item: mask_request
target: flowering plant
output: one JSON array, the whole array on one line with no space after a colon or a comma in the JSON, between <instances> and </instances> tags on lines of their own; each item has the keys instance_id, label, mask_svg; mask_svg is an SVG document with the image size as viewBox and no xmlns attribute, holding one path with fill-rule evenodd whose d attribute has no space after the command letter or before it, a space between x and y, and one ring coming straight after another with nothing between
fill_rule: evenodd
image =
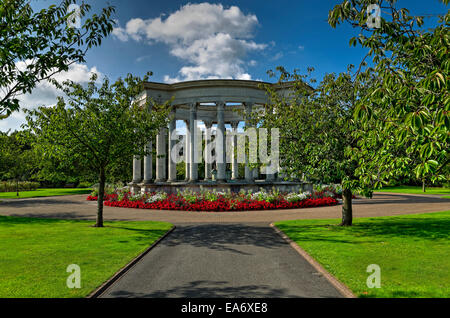
<instances>
[{"instance_id":1,"label":"flowering plant","mask_svg":"<svg viewBox=\"0 0 450 318\"><path fill-rule=\"evenodd\" d=\"M139 193L135 194L132 195L130 194L127 199L129 200L127 201L132 201L132 202L136 201L140 201L144 198L143 194Z\"/></svg>"},{"instance_id":2,"label":"flowering plant","mask_svg":"<svg viewBox=\"0 0 450 318\"><path fill-rule=\"evenodd\" d=\"M314 185L314 188L316 192L323 192L327 191L332 193L335 195L341 196L343 191L342 186L339 184L328 184L330 185L325 184L321 184L319 185Z\"/></svg>"},{"instance_id":3,"label":"flowering plant","mask_svg":"<svg viewBox=\"0 0 450 318\"><path fill-rule=\"evenodd\" d=\"M148 198L147 198L145 202L148 203L152 203L165 200L167 198L167 194L164 192L157 192L153 194L150 194Z\"/></svg>"},{"instance_id":4,"label":"flowering plant","mask_svg":"<svg viewBox=\"0 0 450 318\"><path fill-rule=\"evenodd\" d=\"M309 196L312 194L309 192L304 192L302 193L290 193L284 198L289 202L296 202L304 200Z\"/></svg>"},{"instance_id":5,"label":"flowering plant","mask_svg":"<svg viewBox=\"0 0 450 318\"><path fill-rule=\"evenodd\" d=\"M197 200L198 195L194 192L191 190L186 190L188 189L181 191L177 191L178 195L179 196L183 197L185 200L191 204L195 203Z\"/></svg>"},{"instance_id":6,"label":"flowering plant","mask_svg":"<svg viewBox=\"0 0 450 318\"><path fill-rule=\"evenodd\" d=\"M179 191L177 194L167 194L163 192L159 192L140 194L123 193L119 191L111 195L107 195L104 204L108 206L134 208L169 210L202 211L237 211L260 210L301 208L331 205L336 205L338 201L334 198L332 193L316 192L312 194L308 192L298 193L287 193L283 194L276 191L267 192L261 191L254 193L242 191L238 193L209 191L200 191L200 193L196 193L190 190ZM97 200L96 196L90 195L87 200Z\"/></svg>"}]
</instances>

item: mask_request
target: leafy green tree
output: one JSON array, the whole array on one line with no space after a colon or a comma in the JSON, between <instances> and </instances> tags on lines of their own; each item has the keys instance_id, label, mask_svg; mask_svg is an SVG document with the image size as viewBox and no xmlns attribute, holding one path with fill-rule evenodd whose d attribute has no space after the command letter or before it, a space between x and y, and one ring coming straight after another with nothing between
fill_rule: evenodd
<instances>
[{"instance_id":1,"label":"leafy green tree","mask_svg":"<svg viewBox=\"0 0 450 318\"><path fill-rule=\"evenodd\" d=\"M108 182L113 183L123 183L132 180L133 162L130 158L121 158L123 159L119 160L113 164L108 168L107 174L109 175Z\"/></svg>"},{"instance_id":2,"label":"leafy green tree","mask_svg":"<svg viewBox=\"0 0 450 318\"><path fill-rule=\"evenodd\" d=\"M0 180L15 180L16 184L17 195L19 195L19 181L31 180L38 167L39 158L33 148L29 136L26 131L16 131L10 134L6 133L0 133L0 143L1 147L0 154Z\"/></svg>"},{"instance_id":3,"label":"leafy green tree","mask_svg":"<svg viewBox=\"0 0 450 318\"><path fill-rule=\"evenodd\" d=\"M85 62L85 56L88 50L94 46L100 45L102 38L108 35L112 31L114 23L110 15L114 12L114 7L105 7L100 15L94 14L85 20L79 28L66 23L75 11L68 11L70 5L77 1L71 0L64 0L58 5L53 5L38 12L34 12L29 0L3 0L0 4L0 92L0 119L9 116L11 112L19 109L19 101L17 97L22 94L31 93L32 89L41 81L49 79L55 74L62 71L67 71L71 64ZM86 16L92 7L88 4L84 3L79 5L79 11L80 19Z\"/></svg>"},{"instance_id":4,"label":"leafy green tree","mask_svg":"<svg viewBox=\"0 0 450 318\"><path fill-rule=\"evenodd\" d=\"M398 8L396 2L391 0L385 1L353 0L336 5L330 12L328 19L330 26L335 27L341 23L347 23L359 30L359 35L350 40L350 45L360 45L368 50L366 58L372 57L373 67L362 67L359 76L366 76L372 72L378 79L378 85L371 86L365 95L359 100L355 109L355 119L361 122L361 127L353 135L360 140L358 146L350 150L358 164L357 173L362 183L371 186L380 187L388 181L401 176L413 176L419 180L435 182L448 180L450 111L449 79L450 57L449 28L450 16L449 11L439 16L432 29L424 29L424 16L412 16L406 8ZM366 22L368 17L367 6L375 2L381 7L380 27L370 28ZM449 0L443 0L447 5Z\"/></svg>"},{"instance_id":5,"label":"leafy green tree","mask_svg":"<svg viewBox=\"0 0 450 318\"><path fill-rule=\"evenodd\" d=\"M142 82L148 80L148 74L143 80L130 74L124 79L119 79L111 84L106 77L100 86L96 86L97 76L93 75L87 87L68 81L59 86L67 96L66 100L60 96L56 107L41 107L35 110L27 111L27 117L28 125L36 136L37 143L44 150L45 156L56 159L67 164L76 162L86 167L88 172L97 174L99 182L98 209L96 227L103 227L103 204L106 179L111 167L125 160L131 161L132 156L141 156L146 154L144 149L149 139L154 137L162 126L167 124L169 109L167 105L159 105L136 98L141 92L143 88Z\"/></svg>"},{"instance_id":6,"label":"leafy green tree","mask_svg":"<svg viewBox=\"0 0 450 318\"><path fill-rule=\"evenodd\" d=\"M353 119L353 114L357 100L373 79L368 78L363 82L352 79L352 65L345 74L327 74L315 90L306 83L311 74L302 75L297 72L290 74L280 67L280 76L279 85L288 90L289 94L280 94L271 84L265 87L270 97L271 101L262 112L257 113L254 119L255 123L267 128L278 128L280 132L280 165L283 169L283 174L296 178L301 178L302 174L313 180L328 183L340 183L343 188L343 197L342 220L341 225L346 226L352 225L352 198L354 190L360 190L360 185L355 174L357 163L353 158L346 155L348 149L356 146L358 140L350 133L355 130L357 124Z\"/></svg>"},{"instance_id":7,"label":"leafy green tree","mask_svg":"<svg viewBox=\"0 0 450 318\"><path fill-rule=\"evenodd\" d=\"M75 160L71 161L62 161L59 159L54 157L46 156L45 151L38 143L34 143L33 147L39 158L38 166L36 172L33 176L33 179L37 180L44 184L54 187L60 187L69 184L76 184L83 181L89 181L91 185L96 183L97 177L96 173L89 170L89 168L84 165L84 162Z\"/></svg>"},{"instance_id":8,"label":"leafy green tree","mask_svg":"<svg viewBox=\"0 0 450 318\"><path fill-rule=\"evenodd\" d=\"M10 139L8 135L8 132L0 132L0 146L1 144L0 151L0 174L1 180L5 180L5 176L4 176L12 162L12 157L10 153L10 149L12 148L10 144Z\"/></svg>"}]
</instances>

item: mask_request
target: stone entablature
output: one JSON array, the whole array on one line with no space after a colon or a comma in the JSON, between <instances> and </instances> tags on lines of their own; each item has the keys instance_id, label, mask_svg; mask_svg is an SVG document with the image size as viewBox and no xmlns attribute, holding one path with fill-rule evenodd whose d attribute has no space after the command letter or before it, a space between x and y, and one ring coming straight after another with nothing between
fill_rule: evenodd
<instances>
[{"instance_id":1,"label":"stone entablature","mask_svg":"<svg viewBox=\"0 0 450 318\"><path fill-rule=\"evenodd\" d=\"M273 85L273 84L255 81L237 80L200 80L198 81L190 81L171 84L167 84L148 82L144 84L145 93L147 98L152 98L158 102L168 101L173 97L173 105L186 105L193 102L200 103L214 103L220 101L228 103L240 103L251 102L255 104L265 104L269 101L265 91L259 87L262 84L266 84Z\"/></svg>"}]
</instances>

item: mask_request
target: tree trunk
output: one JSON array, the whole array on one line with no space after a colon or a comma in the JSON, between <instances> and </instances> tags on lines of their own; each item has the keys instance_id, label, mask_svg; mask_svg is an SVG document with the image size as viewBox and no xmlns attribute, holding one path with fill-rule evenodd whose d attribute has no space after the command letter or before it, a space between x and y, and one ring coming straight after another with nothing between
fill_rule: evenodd
<instances>
[{"instance_id":1,"label":"tree trunk","mask_svg":"<svg viewBox=\"0 0 450 318\"><path fill-rule=\"evenodd\" d=\"M342 197L343 197L342 218L341 226L351 226L352 224L352 191L349 189L345 189L344 188Z\"/></svg>"},{"instance_id":2,"label":"tree trunk","mask_svg":"<svg viewBox=\"0 0 450 318\"><path fill-rule=\"evenodd\" d=\"M100 168L99 183L99 187L98 200L97 202L98 206L97 213L97 217L95 227L103 227L103 205L105 188L106 178L104 168Z\"/></svg>"},{"instance_id":3,"label":"tree trunk","mask_svg":"<svg viewBox=\"0 0 450 318\"><path fill-rule=\"evenodd\" d=\"M422 182L422 190L425 194L426 190L426 183L424 179Z\"/></svg>"},{"instance_id":4,"label":"tree trunk","mask_svg":"<svg viewBox=\"0 0 450 318\"><path fill-rule=\"evenodd\" d=\"M19 182L17 178L16 181L16 196L19 197Z\"/></svg>"}]
</instances>

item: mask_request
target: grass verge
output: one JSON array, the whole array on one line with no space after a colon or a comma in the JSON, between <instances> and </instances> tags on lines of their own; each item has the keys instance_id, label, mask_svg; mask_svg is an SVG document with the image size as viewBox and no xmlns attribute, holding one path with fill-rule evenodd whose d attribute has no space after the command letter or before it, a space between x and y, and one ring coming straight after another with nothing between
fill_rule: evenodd
<instances>
[{"instance_id":1,"label":"grass verge","mask_svg":"<svg viewBox=\"0 0 450 318\"><path fill-rule=\"evenodd\" d=\"M54 196L70 195L83 194L88 194L92 192L92 189L86 188L51 188L47 189L39 189L32 191L26 191L20 192L18 197L16 192L0 192L0 198L6 199L23 198L43 197Z\"/></svg>"},{"instance_id":2,"label":"grass verge","mask_svg":"<svg viewBox=\"0 0 450 318\"><path fill-rule=\"evenodd\" d=\"M278 222L274 224L319 262L332 274L351 289L358 297L450 297L450 291L450 211L443 212L400 216L355 219L353 227L342 227L336 226L340 220L302 220ZM365 271L370 264L378 264L381 269L381 288L369 289L366 283L369 274Z\"/></svg>"},{"instance_id":3,"label":"grass verge","mask_svg":"<svg viewBox=\"0 0 450 318\"><path fill-rule=\"evenodd\" d=\"M0 298L13 297L25 298L32 297L85 297L111 277L119 270L147 248L170 229L172 225L168 223L147 221L141 222L122 221L118 222L105 222L105 228L92 228L93 221L42 219L10 217L0 216L0 240L2 248L0 250ZM65 283L70 274L65 271L70 264L76 264L80 266L81 272L81 289L69 289Z\"/></svg>"},{"instance_id":4,"label":"grass verge","mask_svg":"<svg viewBox=\"0 0 450 318\"><path fill-rule=\"evenodd\" d=\"M383 187L385 188L375 190L375 192L385 192L396 193L417 194L429 194L446 195L450 195L450 188L438 187L427 187L425 192L422 191L422 187L418 186L397 186L393 187Z\"/></svg>"}]
</instances>

